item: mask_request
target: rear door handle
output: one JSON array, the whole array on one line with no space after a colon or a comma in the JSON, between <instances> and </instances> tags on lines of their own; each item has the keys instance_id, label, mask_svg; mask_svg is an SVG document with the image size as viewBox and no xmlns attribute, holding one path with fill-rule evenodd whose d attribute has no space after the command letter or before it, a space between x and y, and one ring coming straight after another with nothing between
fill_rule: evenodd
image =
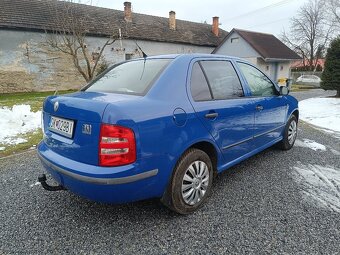
<instances>
[{"instance_id":1,"label":"rear door handle","mask_svg":"<svg viewBox=\"0 0 340 255\"><path fill-rule=\"evenodd\" d=\"M257 105L256 108L257 111L262 111L264 109L262 105Z\"/></svg>"},{"instance_id":2,"label":"rear door handle","mask_svg":"<svg viewBox=\"0 0 340 255\"><path fill-rule=\"evenodd\" d=\"M209 113L205 115L205 118L213 119L217 117L218 117L218 113L214 112L215 113Z\"/></svg>"}]
</instances>

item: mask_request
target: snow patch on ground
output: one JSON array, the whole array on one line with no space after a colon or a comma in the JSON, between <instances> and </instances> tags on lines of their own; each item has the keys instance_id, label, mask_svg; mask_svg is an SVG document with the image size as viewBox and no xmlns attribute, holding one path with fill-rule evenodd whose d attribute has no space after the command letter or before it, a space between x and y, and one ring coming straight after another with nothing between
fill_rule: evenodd
<instances>
[{"instance_id":1,"label":"snow patch on ground","mask_svg":"<svg viewBox=\"0 0 340 255\"><path fill-rule=\"evenodd\" d=\"M295 181L301 185L302 191L304 195L305 200L310 203L314 203L316 206L320 206L336 212L340 212L340 169L334 168L330 166L310 165L312 164L305 165L300 163L296 166L292 168L295 170L294 175Z\"/></svg>"},{"instance_id":2,"label":"snow patch on ground","mask_svg":"<svg viewBox=\"0 0 340 255\"><path fill-rule=\"evenodd\" d=\"M10 145L15 144L26 142L26 140L22 138L18 137L18 135L23 134L34 131L41 126L41 111L31 112L31 108L30 105L14 105L11 109L6 107L4 108L0 108L0 144Z\"/></svg>"},{"instance_id":3,"label":"snow patch on ground","mask_svg":"<svg viewBox=\"0 0 340 255\"><path fill-rule=\"evenodd\" d=\"M339 156L340 156L340 152L334 149L330 149L330 150L334 155Z\"/></svg>"},{"instance_id":4,"label":"snow patch on ground","mask_svg":"<svg viewBox=\"0 0 340 255\"><path fill-rule=\"evenodd\" d=\"M41 183L39 182L35 182L35 183L30 185L31 188L35 186L41 185Z\"/></svg>"},{"instance_id":5,"label":"snow patch on ground","mask_svg":"<svg viewBox=\"0 0 340 255\"><path fill-rule=\"evenodd\" d=\"M336 133L340 133L340 98L311 98L306 100L299 102L300 116L301 119L314 125L322 128L326 130L335 131Z\"/></svg>"},{"instance_id":6,"label":"snow patch on ground","mask_svg":"<svg viewBox=\"0 0 340 255\"><path fill-rule=\"evenodd\" d=\"M295 142L295 145L299 147L302 147L309 148L315 151L319 150L322 151L326 151L326 147L323 145L316 142L312 140L307 139L303 139L303 141L297 139Z\"/></svg>"}]
</instances>

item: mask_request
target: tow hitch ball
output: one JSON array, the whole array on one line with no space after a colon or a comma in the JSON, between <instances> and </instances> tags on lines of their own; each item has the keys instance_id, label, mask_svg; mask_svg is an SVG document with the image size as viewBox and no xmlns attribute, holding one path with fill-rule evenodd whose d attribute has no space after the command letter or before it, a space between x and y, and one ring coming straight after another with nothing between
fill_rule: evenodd
<instances>
[{"instance_id":1,"label":"tow hitch ball","mask_svg":"<svg viewBox=\"0 0 340 255\"><path fill-rule=\"evenodd\" d=\"M38 182L40 182L42 186L45 190L52 191L66 190L66 188L65 187L61 185L55 186L50 186L46 181L47 179L45 174L42 174L38 176Z\"/></svg>"}]
</instances>

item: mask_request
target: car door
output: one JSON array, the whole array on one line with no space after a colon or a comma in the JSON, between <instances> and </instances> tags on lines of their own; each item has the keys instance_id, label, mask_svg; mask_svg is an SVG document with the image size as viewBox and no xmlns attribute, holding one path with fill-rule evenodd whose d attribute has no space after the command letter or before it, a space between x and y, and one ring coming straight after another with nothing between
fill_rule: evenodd
<instances>
[{"instance_id":1,"label":"car door","mask_svg":"<svg viewBox=\"0 0 340 255\"><path fill-rule=\"evenodd\" d=\"M285 97L281 96L278 90L271 80L263 73L252 65L238 61L238 65L248 85L251 92L251 97L254 101L256 110L255 115L254 138L255 149L270 143L273 143L279 139L285 124L286 115L288 107Z\"/></svg>"},{"instance_id":2,"label":"car door","mask_svg":"<svg viewBox=\"0 0 340 255\"><path fill-rule=\"evenodd\" d=\"M238 158L251 151L253 134L255 105L251 98L245 97L240 80L231 62L226 60L203 60L193 63L190 84L190 98L196 114L211 135L222 152L226 162L230 162Z\"/></svg>"}]
</instances>

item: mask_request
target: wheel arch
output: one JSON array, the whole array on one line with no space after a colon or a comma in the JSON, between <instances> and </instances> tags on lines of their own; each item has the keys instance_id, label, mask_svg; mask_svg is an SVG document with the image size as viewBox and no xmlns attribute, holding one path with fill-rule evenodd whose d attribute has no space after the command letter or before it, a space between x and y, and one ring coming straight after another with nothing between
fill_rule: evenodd
<instances>
[{"instance_id":1,"label":"wheel arch","mask_svg":"<svg viewBox=\"0 0 340 255\"><path fill-rule=\"evenodd\" d=\"M218 174L217 169L218 162L223 159L219 158L218 150L219 150L216 146L212 141L203 140L199 140L194 142L190 145L186 147L186 149L181 152L177 158L177 159L171 171L170 177L168 181L165 189L163 194L161 198L161 202L165 205L171 208L170 194L169 185L171 183L174 176L174 171L182 157L188 150L193 149L197 149L201 150L207 154L211 160L213 168L213 175L214 177Z\"/></svg>"},{"instance_id":2,"label":"wheel arch","mask_svg":"<svg viewBox=\"0 0 340 255\"><path fill-rule=\"evenodd\" d=\"M288 121L293 114L297 119L298 122L299 120L299 110L300 109L296 108L290 112L286 121L288 122Z\"/></svg>"},{"instance_id":3,"label":"wheel arch","mask_svg":"<svg viewBox=\"0 0 340 255\"><path fill-rule=\"evenodd\" d=\"M218 154L218 153L214 145L211 143L207 141L201 141L193 144L188 148L184 151L182 155L188 150L192 148L198 149L203 151L208 155L211 160L213 168L214 174L215 175L217 175Z\"/></svg>"},{"instance_id":4,"label":"wheel arch","mask_svg":"<svg viewBox=\"0 0 340 255\"><path fill-rule=\"evenodd\" d=\"M296 109L290 114L292 115L296 115L294 116L298 119L296 120L299 121L299 111L300 110Z\"/></svg>"}]
</instances>

